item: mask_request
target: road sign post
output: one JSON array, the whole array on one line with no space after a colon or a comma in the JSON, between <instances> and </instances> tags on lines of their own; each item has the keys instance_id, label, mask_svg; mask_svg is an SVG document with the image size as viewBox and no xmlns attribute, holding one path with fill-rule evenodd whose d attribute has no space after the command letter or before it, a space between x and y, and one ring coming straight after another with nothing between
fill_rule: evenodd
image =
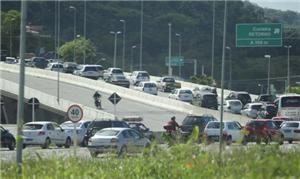
<instances>
[{"instance_id":1,"label":"road sign post","mask_svg":"<svg viewBox=\"0 0 300 179\"><path fill-rule=\"evenodd\" d=\"M116 104L122 99L118 94L114 92L108 99L114 106L114 115L116 119Z\"/></svg>"},{"instance_id":2,"label":"road sign post","mask_svg":"<svg viewBox=\"0 0 300 179\"><path fill-rule=\"evenodd\" d=\"M246 24L236 24L236 47L281 47L282 45L282 24L278 23L248 23Z\"/></svg>"},{"instance_id":3,"label":"road sign post","mask_svg":"<svg viewBox=\"0 0 300 179\"><path fill-rule=\"evenodd\" d=\"M80 121L83 117L83 112L82 108L78 105L74 104L75 105L71 105L68 109L67 112L67 116L69 120L73 122L74 126L73 135L74 152L74 156L76 156L77 137L76 128L76 123Z\"/></svg>"},{"instance_id":4,"label":"road sign post","mask_svg":"<svg viewBox=\"0 0 300 179\"><path fill-rule=\"evenodd\" d=\"M173 66L179 66L179 67L184 65L184 57L182 56L172 56L170 60L170 65ZM166 57L165 60L165 65L168 66L169 64L169 57Z\"/></svg>"},{"instance_id":5,"label":"road sign post","mask_svg":"<svg viewBox=\"0 0 300 179\"><path fill-rule=\"evenodd\" d=\"M33 97L34 98L30 98L28 101L28 104L31 105L32 105L32 122L36 121L35 120L35 109L39 107L39 100L38 99Z\"/></svg>"}]
</instances>

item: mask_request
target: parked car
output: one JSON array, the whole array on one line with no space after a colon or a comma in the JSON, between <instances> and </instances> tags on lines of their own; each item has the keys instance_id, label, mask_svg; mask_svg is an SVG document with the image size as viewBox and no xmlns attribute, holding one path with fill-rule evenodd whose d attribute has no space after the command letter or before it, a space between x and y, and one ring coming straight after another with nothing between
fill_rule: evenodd
<instances>
[{"instance_id":1,"label":"parked car","mask_svg":"<svg viewBox=\"0 0 300 179\"><path fill-rule=\"evenodd\" d=\"M133 71L130 75L129 77L131 84L135 85L137 83L144 81L149 81L150 79L150 77L147 71Z\"/></svg>"},{"instance_id":2,"label":"parked car","mask_svg":"<svg viewBox=\"0 0 300 179\"><path fill-rule=\"evenodd\" d=\"M134 89L136 89L136 90L151 94L156 95L157 95L158 91L157 87L155 82L147 81L143 81L139 82L138 86L135 86Z\"/></svg>"},{"instance_id":3,"label":"parked car","mask_svg":"<svg viewBox=\"0 0 300 179\"><path fill-rule=\"evenodd\" d=\"M113 75L109 77L108 78L106 81L106 82L116 85L128 88L130 87L130 83L128 79L123 75Z\"/></svg>"},{"instance_id":4,"label":"parked car","mask_svg":"<svg viewBox=\"0 0 300 179\"><path fill-rule=\"evenodd\" d=\"M82 121L77 122L76 125L77 143L78 144L82 146L87 146L87 143L85 143L84 138L87 131L89 124L93 121L80 120ZM74 136L73 131L74 133L74 123L71 121L67 121L63 123L60 126L65 132L68 136L70 136L72 141L74 141L73 136Z\"/></svg>"},{"instance_id":5,"label":"parked car","mask_svg":"<svg viewBox=\"0 0 300 179\"><path fill-rule=\"evenodd\" d=\"M284 135L283 134L280 130L274 123L272 120L266 119L255 119L257 120L252 120L245 125L245 129L246 131L244 143L251 142L261 143L261 141L265 142L267 144L271 142L272 141L276 141L280 143L278 144L283 144L284 139Z\"/></svg>"},{"instance_id":6,"label":"parked car","mask_svg":"<svg viewBox=\"0 0 300 179\"><path fill-rule=\"evenodd\" d=\"M170 76L163 76L165 77L161 77L160 80L157 81L157 86L159 91L160 90L164 92L170 92L175 89L177 88L181 88L181 83L175 81L175 78Z\"/></svg>"},{"instance_id":7,"label":"parked car","mask_svg":"<svg viewBox=\"0 0 300 179\"><path fill-rule=\"evenodd\" d=\"M251 118L257 118L258 114L258 112L261 108L263 104L261 103L247 103L243 108L241 111L241 114Z\"/></svg>"},{"instance_id":8,"label":"parked car","mask_svg":"<svg viewBox=\"0 0 300 179\"><path fill-rule=\"evenodd\" d=\"M225 100L229 100L236 99L241 101L243 105L243 106L247 104L247 103L251 103L251 98L248 92L244 92L240 91L238 92L233 92L229 93L229 94L225 99Z\"/></svg>"},{"instance_id":9,"label":"parked car","mask_svg":"<svg viewBox=\"0 0 300 179\"><path fill-rule=\"evenodd\" d=\"M124 116L122 120L127 122L130 128L135 130L139 132L145 137L149 139L151 141L155 139L155 137L153 131L152 131L142 123L143 119L141 117L137 116L126 116L125 118Z\"/></svg>"},{"instance_id":10,"label":"parked car","mask_svg":"<svg viewBox=\"0 0 300 179\"><path fill-rule=\"evenodd\" d=\"M275 100L276 96L268 94L262 94L258 96L255 100L255 102L260 102L271 103Z\"/></svg>"},{"instance_id":11,"label":"parked car","mask_svg":"<svg viewBox=\"0 0 300 179\"><path fill-rule=\"evenodd\" d=\"M187 139L191 134L196 126L199 128L199 139L200 141L203 136L203 134L206 124L211 121L216 121L218 120L214 117L209 115L189 115L184 118L184 119L181 126L181 135L183 139Z\"/></svg>"},{"instance_id":12,"label":"parked car","mask_svg":"<svg viewBox=\"0 0 300 179\"><path fill-rule=\"evenodd\" d=\"M284 136L284 140L290 142L288 143L292 143L294 141L300 141L300 121L286 121L281 125L281 129L280 129Z\"/></svg>"},{"instance_id":13,"label":"parked car","mask_svg":"<svg viewBox=\"0 0 300 179\"><path fill-rule=\"evenodd\" d=\"M6 148L6 147L10 150L14 150L16 146L16 142L15 138L8 130L1 126L0 125L1 136L1 140L0 147L2 148Z\"/></svg>"},{"instance_id":14,"label":"parked car","mask_svg":"<svg viewBox=\"0 0 300 179\"><path fill-rule=\"evenodd\" d=\"M63 65L63 72L68 73L73 73L74 71L75 69L76 71L77 63L73 62L64 62Z\"/></svg>"},{"instance_id":15,"label":"parked car","mask_svg":"<svg viewBox=\"0 0 300 179\"><path fill-rule=\"evenodd\" d=\"M45 69L47 67L48 63L48 61L43 57L32 57L30 60L30 64L28 64L32 67L43 69Z\"/></svg>"},{"instance_id":16,"label":"parked car","mask_svg":"<svg viewBox=\"0 0 300 179\"><path fill-rule=\"evenodd\" d=\"M271 119L276 116L277 112L277 109L275 105L270 103L263 103L263 104L259 110L258 113L258 117L264 119Z\"/></svg>"},{"instance_id":17,"label":"parked car","mask_svg":"<svg viewBox=\"0 0 300 179\"><path fill-rule=\"evenodd\" d=\"M224 121L222 125L223 127L223 134L222 138L224 142L226 142L227 145L229 145L233 142L242 142L244 139L243 126L242 128L241 124L235 121ZM220 122L218 121L209 121L204 130L204 134L206 138L206 139L209 143L210 141L219 142L220 138Z\"/></svg>"},{"instance_id":18,"label":"parked car","mask_svg":"<svg viewBox=\"0 0 300 179\"><path fill-rule=\"evenodd\" d=\"M31 122L24 124L23 129L23 147L27 146L28 145L39 145L43 148L49 148L50 144L52 143L58 146L58 147L65 146L65 148L69 148L72 142L70 136L64 132L64 131L58 124L54 122L44 121L40 121L36 122Z\"/></svg>"},{"instance_id":19,"label":"parked car","mask_svg":"<svg viewBox=\"0 0 300 179\"><path fill-rule=\"evenodd\" d=\"M207 108L218 109L218 104L217 95L213 93L207 92L203 92L199 93L195 96L193 98L192 104L202 107Z\"/></svg>"},{"instance_id":20,"label":"parked car","mask_svg":"<svg viewBox=\"0 0 300 179\"><path fill-rule=\"evenodd\" d=\"M55 71L63 72L63 64L55 62L51 63L48 64L46 69L48 70Z\"/></svg>"},{"instance_id":21,"label":"parked car","mask_svg":"<svg viewBox=\"0 0 300 179\"><path fill-rule=\"evenodd\" d=\"M129 128L129 126L125 121L113 120L93 120L88 127L87 131L84 137L84 143L87 144L89 139L93 136L95 135L95 133L102 129L107 128L117 127L120 128Z\"/></svg>"},{"instance_id":22,"label":"parked car","mask_svg":"<svg viewBox=\"0 0 300 179\"><path fill-rule=\"evenodd\" d=\"M13 57L6 57L5 62L5 63L10 64L14 64L18 63L18 59L17 59Z\"/></svg>"},{"instance_id":23,"label":"parked car","mask_svg":"<svg viewBox=\"0 0 300 179\"><path fill-rule=\"evenodd\" d=\"M171 92L168 97L172 99L178 100L191 103L193 99L192 91L190 89L182 88L178 88L180 89L176 89Z\"/></svg>"},{"instance_id":24,"label":"parked car","mask_svg":"<svg viewBox=\"0 0 300 179\"><path fill-rule=\"evenodd\" d=\"M119 68L109 68L106 70L104 70L103 75L103 80L106 81L113 75L124 75L123 71Z\"/></svg>"},{"instance_id":25,"label":"parked car","mask_svg":"<svg viewBox=\"0 0 300 179\"><path fill-rule=\"evenodd\" d=\"M98 79L100 77L100 73L98 69L99 67L99 65L78 65L76 69L73 73L75 75L76 75L88 78L94 79Z\"/></svg>"},{"instance_id":26,"label":"parked car","mask_svg":"<svg viewBox=\"0 0 300 179\"><path fill-rule=\"evenodd\" d=\"M124 153L131 152L137 152L142 150L150 145L150 141L135 130L128 128L107 128L99 131L90 139L88 145L88 149L90 152L91 156L96 157L99 153L108 152L115 152L119 155L126 154Z\"/></svg>"},{"instance_id":27,"label":"parked car","mask_svg":"<svg viewBox=\"0 0 300 179\"><path fill-rule=\"evenodd\" d=\"M242 109L242 105L243 106L240 100L225 100L224 109L224 111L233 113L238 114L240 114Z\"/></svg>"}]
</instances>

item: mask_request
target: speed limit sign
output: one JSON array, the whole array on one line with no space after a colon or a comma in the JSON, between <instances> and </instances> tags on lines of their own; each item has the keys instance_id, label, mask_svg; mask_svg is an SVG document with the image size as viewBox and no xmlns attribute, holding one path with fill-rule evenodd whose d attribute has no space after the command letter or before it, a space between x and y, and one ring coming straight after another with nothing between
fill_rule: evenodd
<instances>
[{"instance_id":1,"label":"speed limit sign","mask_svg":"<svg viewBox=\"0 0 300 179\"><path fill-rule=\"evenodd\" d=\"M74 123L75 123L81 120L83 116L83 112L82 108L78 105L74 104L76 105L71 105L68 109L67 113L68 119L72 121Z\"/></svg>"}]
</instances>

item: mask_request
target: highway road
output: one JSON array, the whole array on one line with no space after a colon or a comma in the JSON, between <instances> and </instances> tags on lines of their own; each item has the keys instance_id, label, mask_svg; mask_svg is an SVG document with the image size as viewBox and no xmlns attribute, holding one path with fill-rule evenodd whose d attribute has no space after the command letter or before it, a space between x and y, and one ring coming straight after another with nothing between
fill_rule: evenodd
<instances>
[{"instance_id":1,"label":"highway road","mask_svg":"<svg viewBox=\"0 0 300 179\"><path fill-rule=\"evenodd\" d=\"M179 112L152 106L141 103L123 98L117 105L117 116L121 117L126 116L141 116L144 120L144 124L151 128L154 131L161 131L163 130L162 126L169 120L171 116L176 116L179 123L181 123L184 118L187 114ZM94 102L92 96L95 92L94 90L61 82L60 85L60 94L61 98L76 102L90 107L94 107ZM56 96L57 92L57 81L41 78L26 75L25 80L25 84L26 86L46 93L51 95ZM111 94L102 93L102 105L104 111L110 113L114 114L114 108L112 103L107 99ZM4 71L0 71L1 73L1 78L17 83L19 82L18 74ZM122 97L122 94L119 95Z\"/></svg>"}]
</instances>

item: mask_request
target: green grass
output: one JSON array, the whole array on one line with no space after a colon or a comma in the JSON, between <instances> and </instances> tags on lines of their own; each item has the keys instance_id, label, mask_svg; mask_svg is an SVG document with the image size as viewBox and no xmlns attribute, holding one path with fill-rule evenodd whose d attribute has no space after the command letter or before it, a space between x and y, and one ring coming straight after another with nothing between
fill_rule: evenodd
<instances>
[{"instance_id":1,"label":"green grass","mask_svg":"<svg viewBox=\"0 0 300 179\"><path fill-rule=\"evenodd\" d=\"M126 157L121 159L116 157L95 158L89 159L75 158L57 159L59 158L47 159L39 159L35 160L27 159L23 160L23 178L37 179L46 178L55 178L59 179L72 178L130 178L188 178L210 178L259 178L263 179L274 178L300 178L300 152L296 151L282 152L277 145L263 145L231 150L223 153L221 165L219 162L217 152L204 152L199 146L188 144L180 144L172 147L168 150L162 150L156 145L152 146L149 151L145 151L143 155L131 157ZM11 163L1 163L1 178L18 178L16 165Z\"/></svg>"}]
</instances>

